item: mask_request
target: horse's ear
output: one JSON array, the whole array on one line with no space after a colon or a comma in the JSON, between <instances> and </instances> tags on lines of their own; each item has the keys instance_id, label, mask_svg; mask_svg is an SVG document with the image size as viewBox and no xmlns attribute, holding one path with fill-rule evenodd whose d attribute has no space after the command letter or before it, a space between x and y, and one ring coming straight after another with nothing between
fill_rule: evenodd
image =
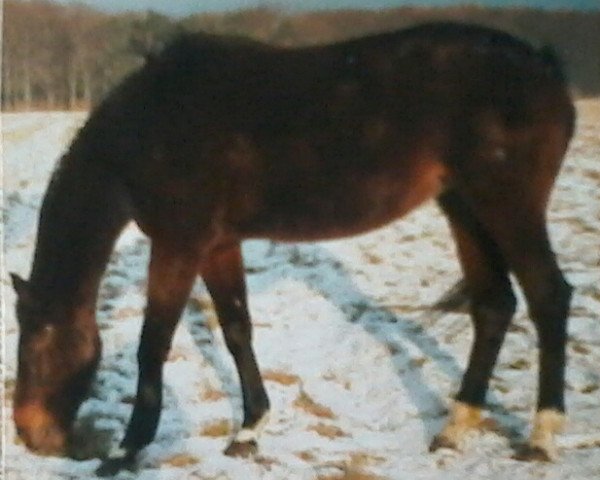
<instances>
[{"instance_id":1,"label":"horse's ear","mask_svg":"<svg viewBox=\"0 0 600 480\"><path fill-rule=\"evenodd\" d=\"M32 300L31 288L28 282L15 273L10 273L11 278L14 289L18 296L21 301L28 302Z\"/></svg>"}]
</instances>

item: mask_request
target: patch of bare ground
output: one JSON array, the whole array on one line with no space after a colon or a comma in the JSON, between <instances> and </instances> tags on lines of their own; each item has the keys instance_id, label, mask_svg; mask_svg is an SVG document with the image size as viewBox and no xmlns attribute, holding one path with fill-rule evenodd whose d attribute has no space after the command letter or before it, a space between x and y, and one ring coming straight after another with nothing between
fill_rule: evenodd
<instances>
[{"instance_id":1,"label":"patch of bare ground","mask_svg":"<svg viewBox=\"0 0 600 480\"><path fill-rule=\"evenodd\" d=\"M118 319L122 319L135 317L143 315L141 309L132 307L124 307L116 310L111 313L111 318Z\"/></svg>"},{"instance_id":2,"label":"patch of bare ground","mask_svg":"<svg viewBox=\"0 0 600 480\"><path fill-rule=\"evenodd\" d=\"M210 423L206 425L201 429L200 433L202 436L215 437L219 437L231 435L232 429L231 425L228 420L222 419Z\"/></svg>"},{"instance_id":3,"label":"patch of bare ground","mask_svg":"<svg viewBox=\"0 0 600 480\"><path fill-rule=\"evenodd\" d=\"M357 451L351 452L349 458L342 461L330 462L325 463L320 467L329 468L333 468L340 471L332 473L324 474L317 476L317 480L387 480L387 478L368 471L368 467L376 466L387 460L383 457L365 452Z\"/></svg>"},{"instance_id":4,"label":"patch of bare ground","mask_svg":"<svg viewBox=\"0 0 600 480\"><path fill-rule=\"evenodd\" d=\"M345 380L340 378L336 375L332 373L327 373L323 375L322 374L322 378L327 381L331 381L336 383L341 386L346 390L350 390L352 386L352 384L349 380Z\"/></svg>"},{"instance_id":5,"label":"patch of bare ground","mask_svg":"<svg viewBox=\"0 0 600 480\"><path fill-rule=\"evenodd\" d=\"M346 437L349 435L335 425L330 425L319 422L319 423L309 426L307 430L316 432L319 436L325 437L329 439L333 439L341 437Z\"/></svg>"},{"instance_id":6,"label":"patch of bare ground","mask_svg":"<svg viewBox=\"0 0 600 480\"><path fill-rule=\"evenodd\" d=\"M329 407L322 405L318 403L314 400L302 389L293 403L293 406L302 410L311 415L321 418L333 419L337 418L333 412Z\"/></svg>"},{"instance_id":7,"label":"patch of bare ground","mask_svg":"<svg viewBox=\"0 0 600 480\"><path fill-rule=\"evenodd\" d=\"M195 465L202 461L197 457L189 454L178 454L164 460L161 462L163 466L170 466L178 468L183 468Z\"/></svg>"},{"instance_id":8,"label":"patch of bare ground","mask_svg":"<svg viewBox=\"0 0 600 480\"><path fill-rule=\"evenodd\" d=\"M318 475L316 480L388 480L387 478L374 474L359 470L347 469L341 472L329 475Z\"/></svg>"},{"instance_id":9,"label":"patch of bare ground","mask_svg":"<svg viewBox=\"0 0 600 480\"><path fill-rule=\"evenodd\" d=\"M369 264L376 265L382 264L385 261L378 255L374 254L370 252L364 252L363 254Z\"/></svg>"},{"instance_id":10,"label":"patch of bare ground","mask_svg":"<svg viewBox=\"0 0 600 480\"><path fill-rule=\"evenodd\" d=\"M167 357L169 362L175 362L185 360L189 359L188 358L188 353L185 349L178 347L174 347L169 353Z\"/></svg>"},{"instance_id":11,"label":"patch of bare ground","mask_svg":"<svg viewBox=\"0 0 600 480\"><path fill-rule=\"evenodd\" d=\"M37 132L42 129L43 125L42 126L39 122L27 128L21 128L11 131L2 131L2 139L6 144L11 143L17 143L28 139Z\"/></svg>"},{"instance_id":12,"label":"patch of bare ground","mask_svg":"<svg viewBox=\"0 0 600 480\"><path fill-rule=\"evenodd\" d=\"M300 383L300 379L297 375L284 372L276 370L267 370L262 373L262 377L264 381L269 381L281 384L282 385L287 386L295 384Z\"/></svg>"},{"instance_id":13,"label":"patch of bare ground","mask_svg":"<svg viewBox=\"0 0 600 480\"><path fill-rule=\"evenodd\" d=\"M589 355L590 353L590 348L582 342L576 340L571 342L571 347L573 351L573 352L578 353L584 355Z\"/></svg>"},{"instance_id":14,"label":"patch of bare ground","mask_svg":"<svg viewBox=\"0 0 600 480\"><path fill-rule=\"evenodd\" d=\"M4 385L4 398L5 402L11 401L13 397L16 385L16 380L14 379L10 378L5 380Z\"/></svg>"},{"instance_id":15,"label":"patch of bare ground","mask_svg":"<svg viewBox=\"0 0 600 480\"><path fill-rule=\"evenodd\" d=\"M527 370L529 369L531 365L529 361L523 358L518 358L512 361L507 365L509 369L514 370Z\"/></svg>"},{"instance_id":16,"label":"patch of bare ground","mask_svg":"<svg viewBox=\"0 0 600 480\"><path fill-rule=\"evenodd\" d=\"M305 450L303 451L295 452L294 455L300 459L306 462L311 463L315 462L317 458L312 452Z\"/></svg>"},{"instance_id":17,"label":"patch of bare ground","mask_svg":"<svg viewBox=\"0 0 600 480\"><path fill-rule=\"evenodd\" d=\"M211 331L213 331L219 328L219 322L211 300L208 296L197 297L189 298L187 305L188 310L193 313L202 314L204 318L204 326Z\"/></svg>"},{"instance_id":18,"label":"patch of bare ground","mask_svg":"<svg viewBox=\"0 0 600 480\"><path fill-rule=\"evenodd\" d=\"M201 313L213 308L212 302L210 298L206 296L200 297L190 297L187 304L187 308L191 311L197 313Z\"/></svg>"},{"instance_id":19,"label":"patch of bare ground","mask_svg":"<svg viewBox=\"0 0 600 480\"><path fill-rule=\"evenodd\" d=\"M212 402L216 402L227 397L227 394L220 390L215 389L209 386L210 387L206 387L202 393L201 398L203 401Z\"/></svg>"},{"instance_id":20,"label":"patch of bare ground","mask_svg":"<svg viewBox=\"0 0 600 480\"><path fill-rule=\"evenodd\" d=\"M272 467L272 466L281 464L279 461L274 458L261 455L257 455L254 459L254 462L263 467L267 470L270 471Z\"/></svg>"},{"instance_id":21,"label":"patch of bare ground","mask_svg":"<svg viewBox=\"0 0 600 480\"><path fill-rule=\"evenodd\" d=\"M577 108L579 116L585 118L588 122L592 122L595 120L600 121L600 102L598 98L592 98L588 99L584 99L577 101Z\"/></svg>"}]
</instances>

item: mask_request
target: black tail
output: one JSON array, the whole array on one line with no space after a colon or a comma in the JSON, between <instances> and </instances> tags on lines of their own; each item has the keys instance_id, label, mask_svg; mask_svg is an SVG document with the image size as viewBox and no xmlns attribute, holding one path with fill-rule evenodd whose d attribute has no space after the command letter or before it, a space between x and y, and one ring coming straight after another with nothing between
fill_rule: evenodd
<instances>
[{"instance_id":1,"label":"black tail","mask_svg":"<svg viewBox=\"0 0 600 480\"><path fill-rule=\"evenodd\" d=\"M538 50L539 56L551 75L566 87L567 87L568 82L563 62L559 56L555 48L549 45L545 45ZM571 100L570 105L569 118L567 119L569 132L568 133L570 139L573 136L576 122L576 110Z\"/></svg>"},{"instance_id":2,"label":"black tail","mask_svg":"<svg viewBox=\"0 0 600 480\"><path fill-rule=\"evenodd\" d=\"M566 82L566 77L565 72L564 65L555 48L549 45L545 45L538 50L539 54L542 60L552 72L555 77L559 79L563 82Z\"/></svg>"}]
</instances>

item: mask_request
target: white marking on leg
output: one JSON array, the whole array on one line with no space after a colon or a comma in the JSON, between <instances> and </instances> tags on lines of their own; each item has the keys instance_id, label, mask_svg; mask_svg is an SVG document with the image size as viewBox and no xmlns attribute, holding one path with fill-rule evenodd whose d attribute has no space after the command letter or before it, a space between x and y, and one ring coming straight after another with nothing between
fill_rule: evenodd
<instances>
[{"instance_id":1,"label":"white marking on leg","mask_svg":"<svg viewBox=\"0 0 600 480\"><path fill-rule=\"evenodd\" d=\"M238 443L247 443L252 441L257 442L259 437L267 422L269 415L268 411L263 414L263 415L256 423L253 427L249 428L242 428L235 436L233 442Z\"/></svg>"},{"instance_id":2,"label":"white marking on leg","mask_svg":"<svg viewBox=\"0 0 600 480\"><path fill-rule=\"evenodd\" d=\"M128 454L129 452L124 448L117 446L113 446L110 451L108 455L109 460L110 459L114 459L125 458Z\"/></svg>"},{"instance_id":3,"label":"white marking on leg","mask_svg":"<svg viewBox=\"0 0 600 480\"><path fill-rule=\"evenodd\" d=\"M448 443L453 445L458 449L460 444L468 432L479 427L482 423L481 408L457 401L453 405L447 422L439 435L442 438L448 440Z\"/></svg>"},{"instance_id":4,"label":"white marking on leg","mask_svg":"<svg viewBox=\"0 0 600 480\"><path fill-rule=\"evenodd\" d=\"M549 459L553 461L557 459L558 455L555 440L555 435L563 430L566 422L565 415L560 411L552 409L543 409L535 413L532 431L529 441L530 448L539 449L548 455Z\"/></svg>"}]
</instances>

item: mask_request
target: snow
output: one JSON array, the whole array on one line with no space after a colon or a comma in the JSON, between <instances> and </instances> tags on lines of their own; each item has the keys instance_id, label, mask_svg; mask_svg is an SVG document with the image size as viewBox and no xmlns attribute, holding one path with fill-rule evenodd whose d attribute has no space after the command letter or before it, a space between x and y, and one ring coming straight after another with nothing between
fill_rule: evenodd
<instances>
[{"instance_id":1,"label":"snow","mask_svg":"<svg viewBox=\"0 0 600 480\"><path fill-rule=\"evenodd\" d=\"M536 397L537 359L535 333L520 297L520 306L491 382L489 414L500 424L500 432L475 433L460 452L427 452L431 437L440 430L450 399L458 385L467 360L472 334L468 316L457 313L439 313L429 307L461 277L447 225L432 202L388 227L355 238L308 244L276 244L261 240L244 243L250 306L254 325L254 344L273 407L261 440L259 457L249 460L227 458L221 453L241 419L241 400L237 376L201 280L194 288L193 297L177 331L165 373L165 403L157 438L141 455L137 472L120 472L119 479L390 479L600 479L600 103L599 99L578 102L580 117L577 133L550 205L550 228L559 261L576 289L569 330L567 396L570 424L559 440L561 459L555 464L525 463L512 459L515 444L527 437ZM8 271L28 276L34 244L38 208L52 167L87 116L60 112L2 115L4 178L4 259L2 281L5 309L5 474L7 479L91 479L100 462L97 456L119 442L131 411L137 371L135 358L144 304L148 243L134 225L128 227L118 242L100 292L98 315L105 351L91 397L82 405L76 430L85 460L36 457L17 441L11 419L18 332ZM294 402L304 394L332 413L321 417Z\"/></svg>"}]
</instances>

